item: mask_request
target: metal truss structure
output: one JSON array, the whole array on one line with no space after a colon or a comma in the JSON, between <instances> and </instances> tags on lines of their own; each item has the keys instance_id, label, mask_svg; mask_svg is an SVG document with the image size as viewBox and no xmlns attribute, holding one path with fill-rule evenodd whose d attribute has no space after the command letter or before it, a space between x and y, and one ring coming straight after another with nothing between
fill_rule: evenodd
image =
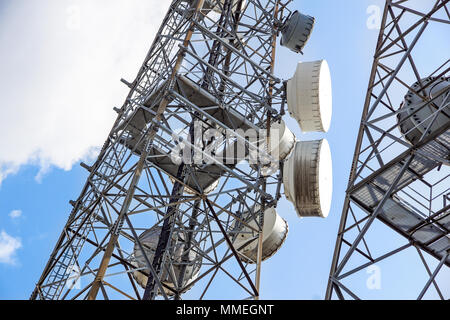
<instances>
[{"instance_id":1,"label":"metal truss structure","mask_svg":"<svg viewBox=\"0 0 450 320\"><path fill-rule=\"evenodd\" d=\"M439 282L439 276L450 268L450 192L449 181L450 127L449 114L450 92L448 84L449 66L448 51L436 51L430 45L433 41L440 42L438 34L449 34L450 10L448 0L422 1L401 1L387 0L385 6L371 74L348 185L325 299L362 299L358 287L350 279L374 264L383 263L409 251L411 258L400 263L386 264L390 274L398 280L405 271L415 269L423 271L423 278L408 279L408 282L418 284L419 291L413 297L448 299L448 283ZM413 96L420 99L416 115L423 107L433 111L426 120L415 127L408 128L409 132L400 130L415 113L406 115L408 102ZM447 85L431 96L427 93L439 83L446 81ZM420 133L415 141L410 142L405 138L412 132ZM370 237L383 227L384 233L378 233L378 237ZM414 131L425 124L426 130ZM446 119L437 126L437 118ZM402 298L400 287L396 298ZM427 56L433 50L433 60ZM400 247L395 239L401 239ZM383 268L383 275L389 272ZM406 99L406 105L401 104Z\"/></svg>"},{"instance_id":2,"label":"metal truss structure","mask_svg":"<svg viewBox=\"0 0 450 320\"><path fill-rule=\"evenodd\" d=\"M249 129L258 131L267 128L284 113L284 83L273 75L276 43L281 23L292 12L280 0L174 0L135 80L131 82L123 81L130 89L127 99L118 111L118 117L95 163L91 166L82 164L89 172L89 177L78 199L72 203L73 209L31 298L36 299L178 299L189 290L189 297L207 300L215 281L228 281L229 286L222 290L221 298L259 299L260 279L263 214L259 208L275 207L279 199L282 176L279 171L267 176L261 174L261 166L242 162L233 152L236 145L244 145L246 154L258 147L237 132ZM253 234L247 244L258 240L258 251L254 260L243 257L233 245L236 238L245 232ZM147 266L139 267L136 262L136 247L142 252L150 250L140 235L155 231L159 236L156 250L152 251L153 261L143 254ZM175 161L173 151L187 147L202 157L203 161ZM195 128L216 130L209 141L196 141ZM209 144L215 144L216 158L207 152ZM231 161L217 161L218 153L224 157L231 155ZM136 281L140 277L146 280L145 291Z\"/></svg>"}]
</instances>

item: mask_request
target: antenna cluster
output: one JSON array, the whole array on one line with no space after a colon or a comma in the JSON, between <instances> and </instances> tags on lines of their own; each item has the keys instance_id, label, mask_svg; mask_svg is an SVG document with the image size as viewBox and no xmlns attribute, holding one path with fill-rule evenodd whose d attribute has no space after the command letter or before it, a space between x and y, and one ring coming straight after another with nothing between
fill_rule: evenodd
<instances>
[{"instance_id":1,"label":"antenna cluster","mask_svg":"<svg viewBox=\"0 0 450 320\"><path fill-rule=\"evenodd\" d=\"M83 165L89 172L88 180L77 201L73 201L73 210L32 297L36 299L107 299L112 295L143 300L159 298L178 299L187 294L200 298L217 297L214 284L221 279L220 297L259 299L262 262L275 254L287 239L288 224L276 211L283 190L300 217L327 217L330 207L332 187L331 154L326 140L298 141L283 119L286 102L291 116L295 118L304 132L326 132L330 126L332 105L330 72L326 60L299 63L292 79L284 82L274 74L278 36L282 45L299 54L304 49L314 27L314 19L288 8L287 4L277 0L258 1L254 0L174 0L135 80L127 83L130 92L123 106L116 109L118 116L97 160L92 166ZM65 286L72 277L66 271L75 264L81 272L76 276L85 286L80 292Z\"/></svg>"}]
</instances>

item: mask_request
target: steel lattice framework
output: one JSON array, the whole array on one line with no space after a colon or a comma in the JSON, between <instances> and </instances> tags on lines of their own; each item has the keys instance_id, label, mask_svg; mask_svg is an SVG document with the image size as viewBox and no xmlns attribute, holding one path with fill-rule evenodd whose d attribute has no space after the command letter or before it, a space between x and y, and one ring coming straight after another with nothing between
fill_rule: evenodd
<instances>
[{"instance_id":1,"label":"steel lattice framework","mask_svg":"<svg viewBox=\"0 0 450 320\"><path fill-rule=\"evenodd\" d=\"M251 128L258 130L267 128L282 115L285 101L283 82L273 75L276 42L281 22L292 12L279 0L197 1L174 0L135 80L131 83L122 80L131 89L122 108L116 109L118 117L95 163L91 166L81 164L91 173L78 199L72 203L73 209L31 298L36 299L153 299L158 297L179 299L188 288L194 286L193 296L206 299L216 279L228 279L230 285L223 293L223 297L257 299L259 295L263 214L255 209L276 206L280 196L281 175L279 171L271 176L260 175L260 167L238 162L184 163L175 166L170 152L182 144L199 149L192 131L197 126L216 129L222 136L213 138L221 143L222 151L240 141L247 149L258 148L238 134L230 138L226 131ZM153 263L146 258L147 268L138 268L133 261L133 249L136 244L144 252L139 236L143 231L161 229L161 234ZM243 230L242 225L252 230L259 249L256 261L244 260L231 243ZM176 270L201 267L194 281L187 284L183 279L185 272L173 273ZM133 272L138 272L149 278L144 292L136 282ZM215 191L208 194L203 189L210 181L220 179ZM176 286L168 286L160 279L168 274ZM81 284L80 290L74 290L73 281ZM181 260L172 258L181 249ZM251 226L250 221L256 221L257 228ZM206 155L204 144L199 151Z\"/></svg>"},{"instance_id":2,"label":"steel lattice framework","mask_svg":"<svg viewBox=\"0 0 450 320\"><path fill-rule=\"evenodd\" d=\"M423 270L425 280L416 294L417 299L422 299L434 289L435 297L448 300L442 286L448 289L448 283L439 283L437 276L450 266L450 209L449 166L450 132L449 110L450 94L448 86L431 97L426 95L427 90L441 81L448 81L450 67L447 51L434 51L433 60L428 59L427 53L434 49L425 39L431 35L435 42L448 41L435 35L449 33L450 16L448 0L427 1L399 1L387 0L385 6L365 103L354 156L325 299L361 299L358 289L346 280L374 264L383 262L406 251L415 252L416 260L398 264L390 272L400 274L407 268L415 268L414 263ZM398 119L406 109L399 108L407 91L421 98L421 108L430 107L435 112L429 117L427 131L413 144L408 143L399 129ZM381 239L370 239L370 234L383 225L390 227ZM399 234L407 240L400 247L390 248L394 238ZM446 117L446 123L432 130L433 122L439 117ZM438 260L436 266L431 267L430 261L436 261L432 257ZM408 279L413 282L422 281L417 279ZM405 117L401 122L409 120Z\"/></svg>"}]
</instances>

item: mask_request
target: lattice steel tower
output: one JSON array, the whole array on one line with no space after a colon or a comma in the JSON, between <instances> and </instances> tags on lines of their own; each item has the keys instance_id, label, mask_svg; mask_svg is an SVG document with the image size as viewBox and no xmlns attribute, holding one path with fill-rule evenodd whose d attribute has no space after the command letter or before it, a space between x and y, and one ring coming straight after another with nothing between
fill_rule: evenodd
<instances>
[{"instance_id":1,"label":"lattice steel tower","mask_svg":"<svg viewBox=\"0 0 450 320\"><path fill-rule=\"evenodd\" d=\"M283 81L274 75L275 51L279 35L283 46L297 52L303 50L313 28L314 18L289 10L286 2L275 0L174 0L135 80L131 83L123 81L131 90L122 108L117 109L118 117L95 163L91 166L81 164L91 173L77 201L72 202L73 210L32 295L31 299L132 299L179 298L189 291L189 298L259 299L261 262L276 253L286 238L289 226L275 211L283 185L300 216L327 216L329 208L331 166L327 141L299 142L281 119L287 107L305 131L327 131L331 116L331 82L326 60L299 64L293 80ZM221 281L221 296L208 295L217 281ZM326 191L322 197L318 194L322 188ZM290 172L283 177L283 167ZM299 187L298 179L307 181ZM323 116L324 110L329 112L329 116Z\"/></svg>"},{"instance_id":2,"label":"lattice steel tower","mask_svg":"<svg viewBox=\"0 0 450 320\"><path fill-rule=\"evenodd\" d=\"M448 0L426 1L399 1L387 0L385 6L359 132L326 294L326 299L361 299L365 289L351 280L375 264L383 264L381 277L389 277L390 281L403 280L389 296L393 298L435 298L448 299L450 294L448 279L442 276L450 268L450 203L449 166L450 144L450 94L448 36L450 29L450 11ZM417 270L420 275L405 278L404 274ZM388 261L400 257L393 264ZM445 51L438 45L444 43ZM418 291L411 293L411 287Z\"/></svg>"}]
</instances>

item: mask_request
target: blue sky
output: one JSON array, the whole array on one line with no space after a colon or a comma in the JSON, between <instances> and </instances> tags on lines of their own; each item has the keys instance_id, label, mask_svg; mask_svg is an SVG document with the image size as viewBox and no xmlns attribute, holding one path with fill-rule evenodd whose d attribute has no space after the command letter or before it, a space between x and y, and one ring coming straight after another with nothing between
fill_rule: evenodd
<instances>
[{"instance_id":1,"label":"blue sky","mask_svg":"<svg viewBox=\"0 0 450 320\"><path fill-rule=\"evenodd\" d=\"M3 0L0 4L0 93L1 101L0 144L0 299L27 299L39 277L71 209L69 200L77 198L87 176L87 172L78 165L81 160L91 164L98 148L102 145L115 118L112 107L122 105L128 89L119 82L120 78L132 80L144 58L168 5L169 1L79 0ZM289 222L290 231L286 243L276 255L263 264L262 285L262 297L268 299L322 299L324 295L358 128L378 31L367 27L369 6L377 6L382 10L384 1L378 0L315 1L295 0L290 8L296 8L316 18L316 26L303 56L292 53L283 47L277 51L276 75L288 80L292 75L298 61L327 60L332 73L334 110L331 128L327 135L302 134L296 122L287 118L287 124L299 138L307 140L326 137L333 151L334 191L331 212L327 219L298 219L292 205L284 199L278 207L278 213ZM415 283L400 288L399 284L420 270L410 270L399 279L388 273L382 273L382 290L370 290L365 287L369 273L363 271L351 281L370 298L415 297L410 291L417 290ZM392 234L380 228L378 236ZM402 239L394 239L392 243L400 243ZM391 265L403 262L394 260Z\"/></svg>"}]
</instances>

